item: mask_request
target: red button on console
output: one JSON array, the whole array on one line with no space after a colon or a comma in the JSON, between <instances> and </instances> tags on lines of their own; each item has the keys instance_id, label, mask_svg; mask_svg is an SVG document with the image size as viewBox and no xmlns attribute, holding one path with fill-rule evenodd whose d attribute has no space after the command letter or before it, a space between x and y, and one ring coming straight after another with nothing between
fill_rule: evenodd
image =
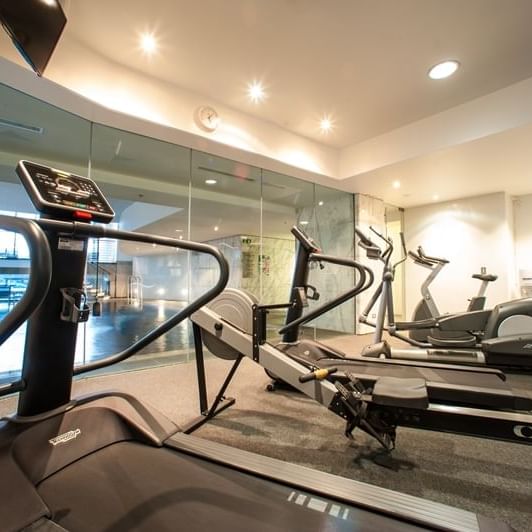
<instances>
[{"instance_id":1,"label":"red button on console","mask_svg":"<svg viewBox=\"0 0 532 532\"><path fill-rule=\"evenodd\" d=\"M74 211L74 217L79 219L90 220L92 219L92 214L88 212L82 211Z\"/></svg>"}]
</instances>

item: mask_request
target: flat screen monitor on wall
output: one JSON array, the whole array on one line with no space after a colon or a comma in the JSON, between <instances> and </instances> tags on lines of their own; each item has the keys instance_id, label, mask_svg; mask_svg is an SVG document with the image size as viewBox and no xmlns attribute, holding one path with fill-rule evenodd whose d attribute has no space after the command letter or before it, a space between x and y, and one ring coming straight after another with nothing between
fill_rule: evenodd
<instances>
[{"instance_id":1,"label":"flat screen monitor on wall","mask_svg":"<svg viewBox=\"0 0 532 532\"><path fill-rule=\"evenodd\" d=\"M24 58L38 75L42 76L66 23L66 17L58 0L0 0L0 21L15 45Z\"/></svg>"}]
</instances>

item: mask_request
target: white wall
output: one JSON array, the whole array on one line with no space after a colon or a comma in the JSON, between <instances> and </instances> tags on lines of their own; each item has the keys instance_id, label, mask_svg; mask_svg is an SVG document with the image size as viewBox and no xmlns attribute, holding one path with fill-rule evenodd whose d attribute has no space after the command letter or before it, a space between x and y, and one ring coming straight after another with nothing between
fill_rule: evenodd
<instances>
[{"instance_id":1,"label":"white wall","mask_svg":"<svg viewBox=\"0 0 532 532\"><path fill-rule=\"evenodd\" d=\"M487 295L487 306L492 306L516 296L512 204L508 196L503 192L442 203L437 203L404 210L406 249L416 249L418 245L422 245L428 255L440 256L450 260L431 287L432 294L441 313L455 312L466 308L468 298L478 290L478 282L470 277L474 273L478 273L483 265L489 272L499 276L498 280L490 285ZM407 317L412 315L414 308L420 297L419 289L427 274L427 270L408 260L406 267L406 309Z\"/></svg>"},{"instance_id":2,"label":"white wall","mask_svg":"<svg viewBox=\"0 0 532 532\"><path fill-rule=\"evenodd\" d=\"M519 270L532 270L532 194L517 197L514 201L514 224L515 244L516 266L516 274L519 275Z\"/></svg>"}]
</instances>

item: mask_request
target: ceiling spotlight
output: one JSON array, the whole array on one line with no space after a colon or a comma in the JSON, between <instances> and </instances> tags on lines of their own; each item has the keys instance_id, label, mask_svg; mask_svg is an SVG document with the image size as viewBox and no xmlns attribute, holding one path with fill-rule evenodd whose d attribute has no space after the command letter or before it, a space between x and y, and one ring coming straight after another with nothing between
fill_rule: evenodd
<instances>
[{"instance_id":1,"label":"ceiling spotlight","mask_svg":"<svg viewBox=\"0 0 532 532\"><path fill-rule=\"evenodd\" d=\"M319 201L318 204L318 206L323 206L324 204L324 202L323 201Z\"/></svg>"},{"instance_id":2,"label":"ceiling spotlight","mask_svg":"<svg viewBox=\"0 0 532 532\"><path fill-rule=\"evenodd\" d=\"M140 37L140 46L142 50L145 54L151 55L156 52L157 46L157 42L154 35L151 33L143 33Z\"/></svg>"},{"instance_id":3,"label":"ceiling spotlight","mask_svg":"<svg viewBox=\"0 0 532 532\"><path fill-rule=\"evenodd\" d=\"M453 60L447 60L435 65L429 69L428 74L429 78L437 80L446 78L454 74L460 65L459 61Z\"/></svg>"},{"instance_id":4,"label":"ceiling spotlight","mask_svg":"<svg viewBox=\"0 0 532 532\"><path fill-rule=\"evenodd\" d=\"M206 179L205 182L205 184L210 185L215 185L217 182L217 180L213 179Z\"/></svg>"},{"instance_id":5,"label":"ceiling spotlight","mask_svg":"<svg viewBox=\"0 0 532 532\"><path fill-rule=\"evenodd\" d=\"M397 180L392 183L392 187L395 189L399 189L401 186L401 185L400 181Z\"/></svg>"},{"instance_id":6,"label":"ceiling spotlight","mask_svg":"<svg viewBox=\"0 0 532 532\"><path fill-rule=\"evenodd\" d=\"M308 225L309 222L307 221L300 221L300 223L299 221L300 225Z\"/></svg>"},{"instance_id":7,"label":"ceiling spotlight","mask_svg":"<svg viewBox=\"0 0 532 532\"><path fill-rule=\"evenodd\" d=\"M216 233L219 229L219 227L218 226L214 226L214 230Z\"/></svg>"},{"instance_id":8,"label":"ceiling spotlight","mask_svg":"<svg viewBox=\"0 0 532 532\"><path fill-rule=\"evenodd\" d=\"M259 103L265 98L265 94L263 86L260 82L255 81L248 85L248 93L249 97L253 103Z\"/></svg>"},{"instance_id":9,"label":"ceiling spotlight","mask_svg":"<svg viewBox=\"0 0 532 532\"><path fill-rule=\"evenodd\" d=\"M327 133L331 131L333 124L330 118L328 117L324 117L320 122L320 129L323 133Z\"/></svg>"}]
</instances>

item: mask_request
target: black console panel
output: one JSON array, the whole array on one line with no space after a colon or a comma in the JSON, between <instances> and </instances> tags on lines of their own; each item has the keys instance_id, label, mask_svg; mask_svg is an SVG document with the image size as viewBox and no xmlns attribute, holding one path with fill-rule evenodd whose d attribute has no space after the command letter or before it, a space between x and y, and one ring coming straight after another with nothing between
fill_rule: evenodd
<instances>
[{"instance_id":1,"label":"black console panel","mask_svg":"<svg viewBox=\"0 0 532 532\"><path fill-rule=\"evenodd\" d=\"M108 224L114 217L114 212L95 182L91 179L55 169L27 161L20 161L17 166L17 172L33 204L40 213L60 219L79 220L87 222L94 221Z\"/></svg>"}]
</instances>

